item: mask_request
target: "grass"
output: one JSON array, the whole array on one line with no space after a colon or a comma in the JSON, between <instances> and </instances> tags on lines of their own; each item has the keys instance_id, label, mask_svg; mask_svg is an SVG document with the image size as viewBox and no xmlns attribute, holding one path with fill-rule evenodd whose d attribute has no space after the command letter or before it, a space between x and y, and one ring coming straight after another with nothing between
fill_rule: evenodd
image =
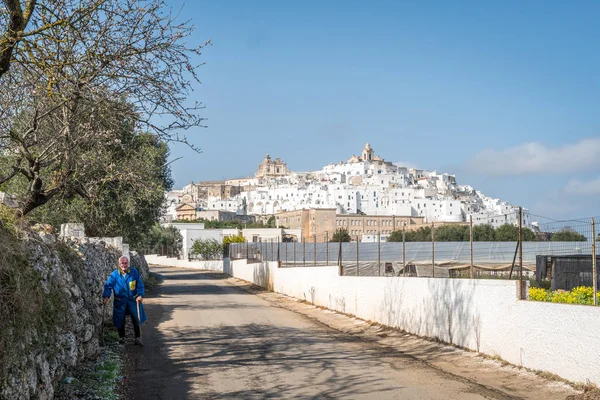
<instances>
[{"instance_id":1,"label":"grass","mask_svg":"<svg viewBox=\"0 0 600 400\"><path fill-rule=\"evenodd\" d=\"M119 385L122 380L123 362L121 359L121 346L117 344L118 338L116 331L112 330L105 334L105 339L107 344L98 360L89 362L84 365L78 366L75 370L71 371L72 376L67 376L59 383L56 395L56 399L60 400L84 398L89 399L118 400L122 397L119 394Z\"/></svg>"}]
</instances>

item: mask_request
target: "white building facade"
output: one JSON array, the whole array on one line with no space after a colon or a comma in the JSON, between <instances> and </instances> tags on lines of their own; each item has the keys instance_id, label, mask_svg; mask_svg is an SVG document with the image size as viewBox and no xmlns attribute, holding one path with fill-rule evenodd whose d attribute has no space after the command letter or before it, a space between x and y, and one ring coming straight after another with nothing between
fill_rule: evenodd
<instances>
[{"instance_id":1,"label":"white building facade","mask_svg":"<svg viewBox=\"0 0 600 400\"><path fill-rule=\"evenodd\" d=\"M335 208L338 214L386 215L424 217L426 222L468 222L471 217L474 224L489 224L496 227L505 223L518 224L518 208L495 198L490 198L468 186L457 185L455 176L450 174L404 167L386 161L375 154L368 142L359 156L354 155L346 161L325 166L321 170L302 173L290 172L282 176L258 177L235 181L245 188L240 194L229 199L209 198L206 209L229 211L241 214L260 215L269 215L284 211L317 208ZM523 226L531 226L531 221L528 212L524 209ZM188 186L181 192L188 193L193 190Z\"/></svg>"}]
</instances>

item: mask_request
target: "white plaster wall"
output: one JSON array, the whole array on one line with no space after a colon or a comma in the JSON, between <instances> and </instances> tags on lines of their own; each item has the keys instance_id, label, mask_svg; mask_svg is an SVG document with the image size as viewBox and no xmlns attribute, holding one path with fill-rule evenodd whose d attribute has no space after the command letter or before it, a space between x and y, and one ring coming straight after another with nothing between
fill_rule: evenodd
<instances>
[{"instance_id":1,"label":"white plaster wall","mask_svg":"<svg viewBox=\"0 0 600 400\"><path fill-rule=\"evenodd\" d=\"M227 272L236 277L293 297L306 300L318 305L405 330L418 335L437 339L491 355L496 355L516 365L552 372L570 380L584 382L588 380L600 385L600 333L600 307L555 304L517 300L517 287L515 282L496 280L477 280L387 277L339 277L336 267L310 268L277 268L277 263L246 264L246 260L235 260Z\"/></svg>"},{"instance_id":2,"label":"white plaster wall","mask_svg":"<svg viewBox=\"0 0 600 400\"><path fill-rule=\"evenodd\" d=\"M177 267L195 269L223 272L224 268L224 260L219 260L193 261L182 260L175 258L165 256L153 255L145 255L145 258L148 264Z\"/></svg>"}]
</instances>

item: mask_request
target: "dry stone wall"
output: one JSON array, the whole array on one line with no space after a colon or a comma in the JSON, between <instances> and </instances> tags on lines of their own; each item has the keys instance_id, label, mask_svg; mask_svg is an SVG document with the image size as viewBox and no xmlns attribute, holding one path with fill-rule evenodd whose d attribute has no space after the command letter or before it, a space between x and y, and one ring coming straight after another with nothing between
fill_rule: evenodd
<instances>
[{"instance_id":1,"label":"dry stone wall","mask_svg":"<svg viewBox=\"0 0 600 400\"><path fill-rule=\"evenodd\" d=\"M117 265L118 257L122 255L122 250L102 242L83 237L71 237L57 238L54 234L42 231L28 233L25 241L29 257L29 267L39 272L41 289L49 295L59 293L60 302L66 302L61 309L64 315L59 316L55 325L42 333L36 326L29 327L24 335L15 339L18 346L16 358L8 360L9 364L5 376L0 376L0 399L53 399L55 387L69 367L73 367L83 360L96 357L100 351L99 343L103 308L101 298L104 282ZM147 263L142 255L130 252L131 265L139 270L143 278L147 278L149 274ZM112 317L112 303L108 303L106 308L104 321L110 325Z\"/></svg>"}]
</instances>

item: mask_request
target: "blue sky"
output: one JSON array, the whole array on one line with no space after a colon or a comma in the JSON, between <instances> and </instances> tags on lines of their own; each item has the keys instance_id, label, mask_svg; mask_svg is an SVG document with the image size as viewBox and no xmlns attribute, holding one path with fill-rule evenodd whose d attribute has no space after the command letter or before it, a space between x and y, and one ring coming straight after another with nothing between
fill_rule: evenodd
<instances>
[{"instance_id":1,"label":"blue sky","mask_svg":"<svg viewBox=\"0 0 600 400\"><path fill-rule=\"evenodd\" d=\"M487 194L530 209L535 214L560 219L600 215L600 23L600 2L507 1L499 2L463 1L363 2L351 1L198 1L186 3L168 0L174 10L184 6L181 15L190 18L196 29L192 39L199 44L210 38L213 44L204 50L199 74L202 82L192 94L192 99L204 102L207 127L188 131L189 139L204 151L199 155L181 145L172 145L172 158L184 157L171 165L177 188L193 181L251 176L266 153L283 159L293 171L313 170L359 153L367 140L384 159L456 175L458 183L471 185Z\"/></svg>"}]
</instances>

